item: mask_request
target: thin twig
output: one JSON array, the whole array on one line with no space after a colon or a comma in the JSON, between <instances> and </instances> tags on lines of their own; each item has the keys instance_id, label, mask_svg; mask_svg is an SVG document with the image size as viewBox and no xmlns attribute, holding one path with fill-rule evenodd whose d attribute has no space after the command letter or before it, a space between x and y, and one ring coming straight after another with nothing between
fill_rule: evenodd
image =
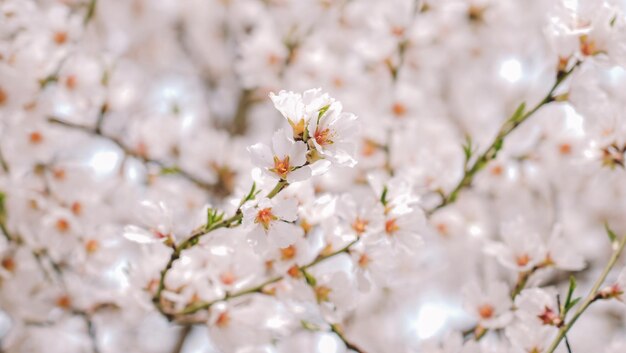
<instances>
[{"instance_id":1,"label":"thin twig","mask_svg":"<svg viewBox=\"0 0 626 353\"><path fill-rule=\"evenodd\" d=\"M577 310L571 320L560 328L558 334L549 347L544 353L553 353L565 337L568 332L592 303L599 299L599 290L611 270L616 264L626 245L626 236L623 236L619 242L613 242L614 250L607 264L599 277L596 281L583 302Z\"/></svg>"},{"instance_id":2,"label":"thin twig","mask_svg":"<svg viewBox=\"0 0 626 353\"><path fill-rule=\"evenodd\" d=\"M187 339L192 330L192 325L187 324L183 326L180 333L175 346L172 352L175 353L182 353L183 351L184 346Z\"/></svg>"},{"instance_id":3,"label":"thin twig","mask_svg":"<svg viewBox=\"0 0 626 353\"><path fill-rule=\"evenodd\" d=\"M132 149L123 143L119 138L107 135L101 132L98 127L94 128L89 127L64 121L53 117L47 118L50 123L56 124L84 132L93 136L97 136L108 140L112 142L123 151L125 155L141 160L143 163L154 164L161 168L163 170L172 171L176 171L176 174L193 183L199 187L210 192L216 192L216 186L208 183L194 176L189 172L183 170L176 166L168 165L167 163L154 159L149 158L143 154L137 152Z\"/></svg>"},{"instance_id":4,"label":"thin twig","mask_svg":"<svg viewBox=\"0 0 626 353\"><path fill-rule=\"evenodd\" d=\"M203 236L215 230L222 228L230 228L239 225L242 219L243 215L241 208L246 200L255 195L253 185L251 192L243 199L234 215L227 219L222 220L209 226L205 224L193 231L191 235L177 246L173 246L173 251L166 265L161 272L157 289L152 299L155 306L168 320L173 320L177 315L169 312L164 308L162 301L162 293L165 288L165 279L168 273L171 269L175 261L179 259L183 251L196 245ZM268 198L272 198L289 185L285 180L280 180L268 195L265 196Z\"/></svg>"},{"instance_id":5,"label":"thin twig","mask_svg":"<svg viewBox=\"0 0 626 353\"><path fill-rule=\"evenodd\" d=\"M470 165L466 166L463 177L448 195L444 195L442 201L435 207L429 211L430 214L456 201L458 195L461 190L471 185L476 174L480 171L485 168L488 163L496 158L500 149L502 148L505 138L521 124L537 112L540 108L549 103L553 102L557 98L553 95L557 89L571 74L581 63L577 62L567 71L557 73L557 79L545 97L531 109L515 119L515 114L503 124L495 138L486 150L473 161Z\"/></svg>"}]
</instances>

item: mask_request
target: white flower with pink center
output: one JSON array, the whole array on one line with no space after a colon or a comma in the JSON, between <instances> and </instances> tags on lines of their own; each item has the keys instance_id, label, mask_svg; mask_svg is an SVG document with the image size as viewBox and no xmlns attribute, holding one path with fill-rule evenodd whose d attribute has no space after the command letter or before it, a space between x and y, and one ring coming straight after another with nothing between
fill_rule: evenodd
<instances>
[{"instance_id":1,"label":"white flower with pink center","mask_svg":"<svg viewBox=\"0 0 626 353\"><path fill-rule=\"evenodd\" d=\"M314 149L319 155L319 157L330 160L331 162L352 167L357 163L354 158L356 151L356 141L354 137L358 131L356 123L357 116L351 113L342 112L342 106L340 102L333 102L321 116L309 120L308 125L309 146Z\"/></svg>"},{"instance_id":2,"label":"white flower with pink center","mask_svg":"<svg viewBox=\"0 0 626 353\"><path fill-rule=\"evenodd\" d=\"M288 136L284 130L279 130L273 135L271 148L261 143L253 145L248 148L254 164L269 176L280 180L284 180L290 183L304 180L311 176L311 168L305 165L306 159L307 147L305 143L301 141L295 141Z\"/></svg>"},{"instance_id":3,"label":"white flower with pink center","mask_svg":"<svg viewBox=\"0 0 626 353\"><path fill-rule=\"evenodd\" d=\"M598 295L600 298L605 299L615 298L623 302L626 298L625 294L626 290L626 267L620 273L616 281L610 285L601 289Z\"/></svg>"},{"instance_id":4,"label":"white flower with pink center","mask_svg":"<svg viewBox=\"0 0 626 353\"><path fill-rule=\"evenodd\" d=\"M480 325L484 328L499 328L509 324L513 317L511 310L512 304L509 287L504 282L489 281L484 289L479 286L477 282L472 282L465 286L462 291L464 302L464 306L469 313L476 317Z\"/></svg>"},{"instance_id":5,"label":"white flower with pink center","mask_svg":"<svg viewBox=\"0 0 626 353\"><path fill-rule=\"evenodd\" d=\"M131 241L143 244L170 241L174 239L173 231L172 212L164 202L154 202L146 200L141 202L138 212L138 219L145 226L141 227L134 225L128 225L124 227L123 236Z\"/></svg>"},{"instance_id":6,"label":"white flower with pink center","mask_svg":"<svg viewBox=\"0 0 626 353\"><path fill-rule=\"evenodd\" d=\"M295 243L303 234L302 228L294 224L297 218L298 205L296 199L290 199L274 198L276 199L262 198L256 205L248 204L242 208L243 216L243 225L249 229L248 238L249 242L258 253L262 253L275 248L284 248Z\"/></svg>"},{"instance_id":7,"label":"white flower with pink center","mask_svg":"<svg viewBox=\"0 0 626 353\"><path fill-rule=\"evenodd\" d=\"M302 94L289 91L280 91L277 95L272 92L269 96L273 102L276 109L280 111L283 116L287 119L293 131L294 138L299 139L303 139L305 129L307 128L310 120L318 118L321 109L333 103L334 99L330 97L327 93L323 93L320 88L306 90Z\"/></svg>"},{"instance_id":8,"label":"white flower with pink center","mask_svg":"<svg viewBox=\"0 0 626 353\"><path fill-rule=\"evenodd\" d=\"M530 288L522 291L515 301L515 305L517 309L516 314L519 318L528 322L533 322L537 324L559 326L562 322L559 312L559 307L557 299L557 292L552 288L545 289L543 288Z\"/></svg>"}]
</instances>

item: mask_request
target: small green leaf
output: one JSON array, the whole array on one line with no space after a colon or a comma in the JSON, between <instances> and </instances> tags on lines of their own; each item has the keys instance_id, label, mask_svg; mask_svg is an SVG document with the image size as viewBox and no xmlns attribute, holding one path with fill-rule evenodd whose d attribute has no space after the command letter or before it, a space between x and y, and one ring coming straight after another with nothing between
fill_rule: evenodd
<instances>
[{"instance_id":1,"label":"small green leaf","mask_svg":"<svg viewBox=\"0 0 626 353\"><path fill-rule=\"evenodd\" d=\"M465 158L465 163L467 164L471 158L473 153L474 148L471 136L467 135L465 143L462 146Z\"/></svg>"},{"instance_id":2,"label":"small green leaf","mask_svg":"<svg viewBox=\"0 0 626 353\"><path fill-rule=\"evenodd\" d=\"M309 273L305 270L301 270L307 282L310 286L315 287L317 282L314 276Z\"/></svg>"},{"instance_id":3,"label":"small green leaf","mask_svg":"<svg viewBox=\"0 0 626 353\"><path fill-rule=\"evenodd\" d=\"M320 109L318 115L318 119L320 118L326 113L330 106L330 104L329 104L325 106Z\"/></svg>"},{"instance_id":4,"label":"small green leaf","mask_svg":"<svg viewBox=\"0 0 626 353\"><path fill-rule=\"evenodd\" d=\"M577 303L583 298L579 297L574 299L569 303L569 305L565 307L565 311L567 312L577 304Z\"/></svg>"},{"instance_id":5,"label":"small green leaf","mask_svg":"<svg viewBox=\"0 0 626 353\"><path fill-rule=\"evenodd\" d=\"M568 293L564 304L564 311L567 312L571 306L572 296L577 284L576 280L574 276L570 276Z\"/></svg>"},{"instance_id":6,"label":"small green leaf","mask_svg":"<svg viewBox=\"0 0 626 353\"><path fill-rule=\"evenodd\" d=\"M0 220L1 220L5 217L6 213L5 205L6 195L2 192L0 192Z\"/></svg>"},{"instance_id":7,"label":"small green leaf","mask_svg":"<svg viewBox=\"0 0 626 353\"><path fill-rule=\"evenodd\" d=\"M522 102L518 107L513 114L510 119L511 122L516 123L520 122L524 115L525 107L525 102Z\"/></svg>"},{"instance_id":8,"label":"small green leaf","mask_svg":"<svg viewBox=\"0 0 626 353\"><path fill-rule=\"evenodd\" d=\"M310 331L319 331L320 329L320 327L319 326L305 320L301 320L301 325L303 329Z\"/></svg>"},{"instance_id":9,"label":"small green leaf","mask_svg":"<svg viewBox=\"0 0 626 353\"><path fill-rule=\"evenodd\" d=\"M503 145L504 139L502 138L497 138L494 143L494 148L495 152L499 151L500 151ZM495 153L494 154L494 159L495 157Z\"/></svg>"},{"instance_id":10,"label":"small green leaf","mask_svg":"<svg viewBox=\"0 0 626 353\"><path fill-rule=\"evenodd\" d=\"M609 238L612 244L613 243L617 241L617 236L614 232L609 226L608 223L605 223L605 229Z\"/></svg>"},{"instance_id":11,"label":"small green leaf","mask_svg":"<svg viewBox=\"0 0 626 353\"><path fill-rule=\"evenodd\" d=\"M385 206L386 206L388 202L387 198L388 190L387 186L386 185L383 189L380 199L380 202Z\"/></svg>"},{"instance_id":12,"label":"small green leaf","mask_svg":"<svg viewBox=\"0 0 626 353\"><path fill-rule=\"evenodd\" d=\"M613 27L615 24L617 19L617 15L614 15L611 19L609 25L610 23L610 27Z\"/></svg>"},{"instance_id":13,"label":"small green leaf","mask_svg":"<svg viewBox=\"0 0 626 353\"><path fill-rule=\"evenodd\" d=\"M172 166L170 167L165 167L161 169L161 175L167 175L176 174L180 173L181 169L176 166Z\"/></svg>"}]
</instances>

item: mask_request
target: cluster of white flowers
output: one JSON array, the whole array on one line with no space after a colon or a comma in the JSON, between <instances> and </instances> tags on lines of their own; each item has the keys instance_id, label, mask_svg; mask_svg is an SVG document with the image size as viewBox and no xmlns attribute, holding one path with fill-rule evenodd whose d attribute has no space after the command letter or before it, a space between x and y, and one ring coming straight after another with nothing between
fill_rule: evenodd
<instances>
[{"instance_id":1,"label":"cluster of white flowers","mask_svg":"<svg viewBox=\"0 0 626 353\"><path fill-rule=\"evenodd\" d=\"M626 2L611 0L0 0L0 352L136 353L519 353L626 352L626 216Z\"/></svg>"}]
</instances>

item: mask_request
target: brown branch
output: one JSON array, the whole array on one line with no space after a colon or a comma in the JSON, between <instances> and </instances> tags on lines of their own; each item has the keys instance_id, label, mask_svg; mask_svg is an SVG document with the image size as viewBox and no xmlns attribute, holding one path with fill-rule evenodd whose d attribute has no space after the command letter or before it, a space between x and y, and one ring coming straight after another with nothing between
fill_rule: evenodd
<instances>
[{"instance_id":1,"label":"brown branch","mask_svg":"<svg viewBox=\"0 0 626 353\"><path fill-rule=\"evenodd\" d=\"M106 139L112 142L123 151L125 155L138 159L147 164L154 164L165 171L175 171L176 174L191 182L200 188L213 193L218 192L217 187L196 177L189 172L185 171L174 165L169 165L165 162L150 158L141 153L135 151L123 143L119 138L102 133L98 127L92 128L85 126L64 121L53 117L47 119L51 123L84 132L88 134Z\"/></svg>"}]
</instances>

